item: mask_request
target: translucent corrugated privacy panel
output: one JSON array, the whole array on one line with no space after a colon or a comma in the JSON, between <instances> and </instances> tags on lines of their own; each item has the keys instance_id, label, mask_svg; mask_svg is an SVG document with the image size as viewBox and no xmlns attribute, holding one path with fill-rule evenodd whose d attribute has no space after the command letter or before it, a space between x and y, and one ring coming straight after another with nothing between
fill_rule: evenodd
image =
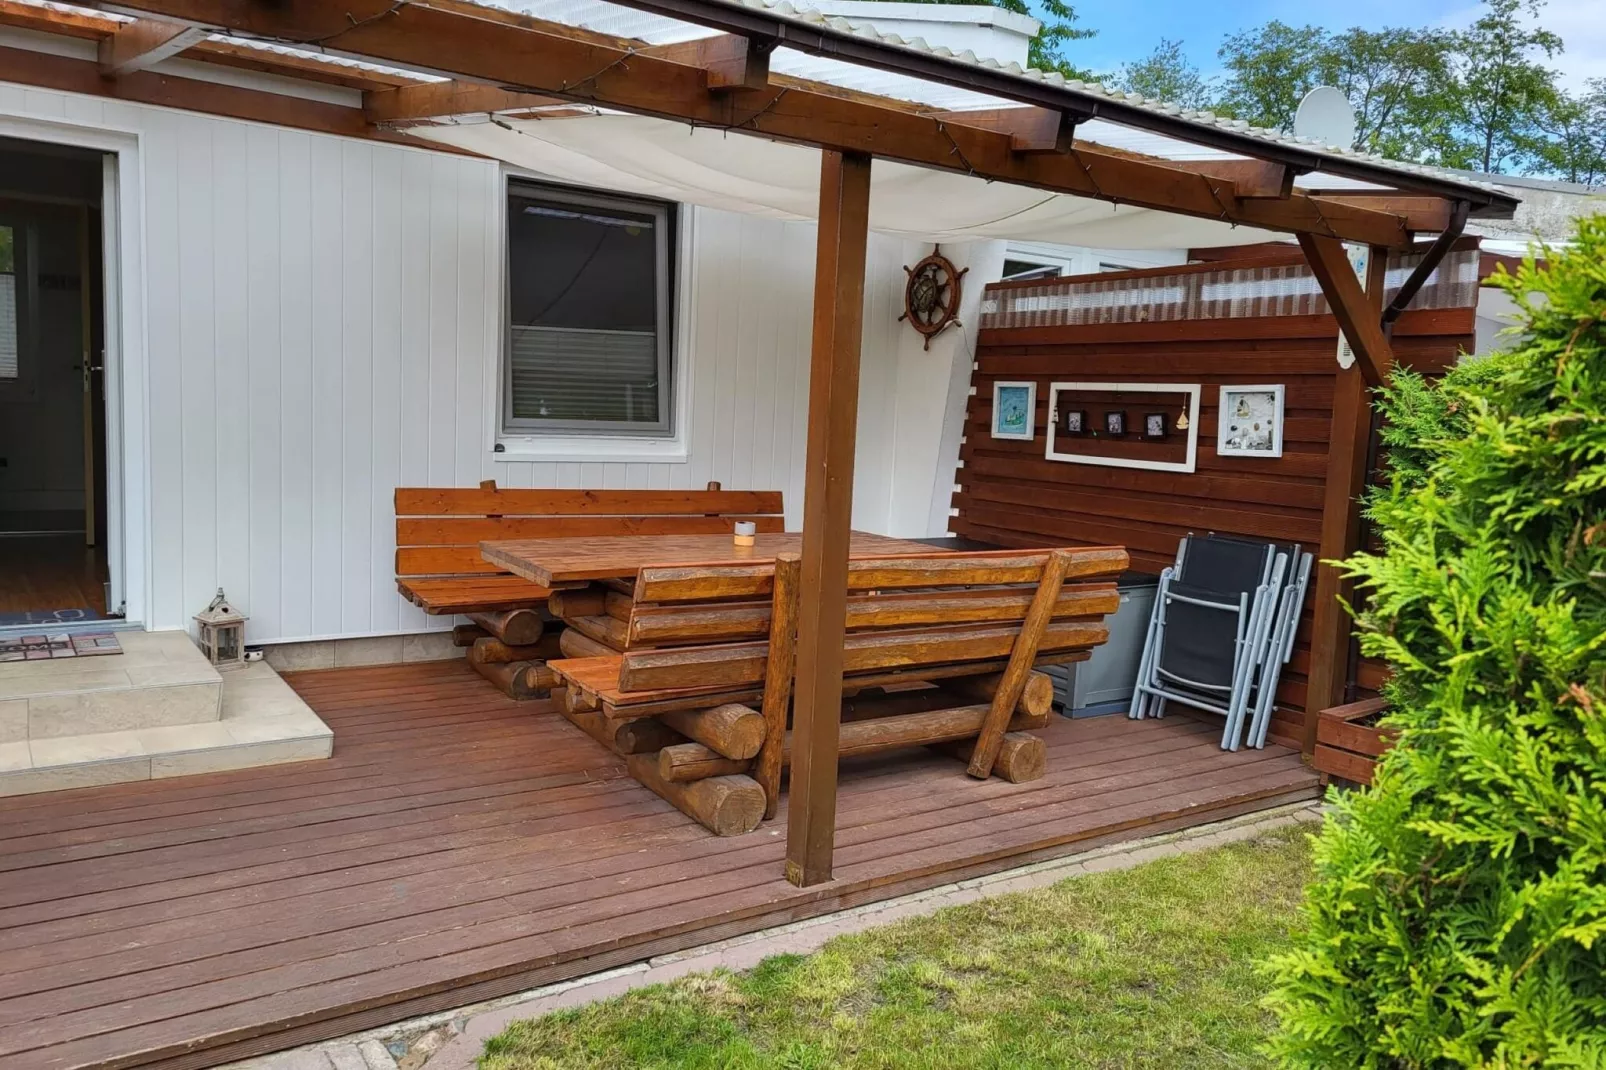
<instances>
[{"instance_id":1,"label":"translucent corrugated privacy panel","mask_svg":"<svg viewBox=\"0 0 1606 1070\"><path fill-rule=\"evenodd\" d=\"M1032 327L1316 315L1329 313L1329 306L1307 264L1263 265L1111 279L1087 276L1044 280L1027 286L999 285L990 286L982 304L982 328ZM1476 304L1479 252L1473 249L1450 253L1410 303L1412 309L1470 307ZM1385 298L1390 300L1421 260L1423 253L1390 256L1386 275Z\"/></svg>"}]
</instances>

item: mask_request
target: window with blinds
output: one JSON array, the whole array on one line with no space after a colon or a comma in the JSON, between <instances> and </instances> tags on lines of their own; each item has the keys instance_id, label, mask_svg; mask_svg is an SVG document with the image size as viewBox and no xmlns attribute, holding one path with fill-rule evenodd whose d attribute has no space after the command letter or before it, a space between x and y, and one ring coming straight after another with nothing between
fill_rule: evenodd
<instances>
[{"instance_id":1,"label":"window with blinds","mask_svg":"<svg viewBox=\"0 0 1606 1070\"><path fill-rule=\"evenodd\" d=\"M0 225L0 380L16 379L19 374L18 287L16 271L15 231L12 227Z\"/></svg>"},{"instance_id":2,"label":"window with blinds","mask_svg":"<svg viewBox=\"0 0 1606 1070\"><path fill-rule=\"evenodd\" d=\"M672 433L670 308L673 214L671 205L511 182L508 190L508 310L503 387L503 431L513 433L668 435Z\"/></svg>"}]
</instances>

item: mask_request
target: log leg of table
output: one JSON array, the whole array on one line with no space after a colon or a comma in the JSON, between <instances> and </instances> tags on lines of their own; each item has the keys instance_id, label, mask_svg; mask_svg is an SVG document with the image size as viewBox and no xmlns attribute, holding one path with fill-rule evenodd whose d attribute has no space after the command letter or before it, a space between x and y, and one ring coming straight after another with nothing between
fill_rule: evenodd
<instances>
[{"instance_id":1,"label":"log leg of table","mask_svg":"<svg viewBox=\"0 0 1606 1070\"><path fill-rule=\"evenodd\" d=\"M535 644L541 637L545 626L541 613L534 609L517 609L501 612L471 613L467 616L489 633L510 645L518 646Z\"/></svg>"},{"instance_id":2,"label":"log leg of table","mask_svg":"<svg viewBox=\"0 0 1606 1070\"><path fill-rule=\"evenodd\" d=\"M1046 744L1041 738L1026 732L1012 731L1005 735L991 774L1012 783L1023 783L1041 778L1046 772ZM973 756L975 748L975 739L936 744L932 749L968 764Z\"/></svg>"},{"instance_id":3,"label":"log leg of table","mask_svg":"<svg viewBox=\"0 0 1606 1070\"><path fill-rule=\"evenodd\" d=\"M548 697L552 688L559 686L559 679L556 673L541 662L489 662L485 663L470 661L473 668L510 698L520 701Z\"/></svg>"},{"instance_id":4,"label":"log leg of table","mask_svg":"<svg viewBox=\"0 0 1606 1070\"><path fill-rule=\"evenodd\" d=\"M512 646L493 636L478 638L470 648L467 657L473 663L505 663L523 661L544 661L562 656L556 635L546 634L537 643L521 646Z\"/></svg>"},{"instance_id":5,"label":"log leg of table","mask_svg":"<svg viewBox=\"0 0 1606 1070\"><path fill-rule=\"evenodd\" d=\"M559 635L559 643L562 654L569 658L578 658L615 655L620 651L589 637L572 627L566 627Z\"/></svg>"},{"instance_id":6,"label":"log leg of table","mask_svg":"<svg viewBox=\"0 0 1606 1070\"><path fill-rule=\"evenodd\" d=\"M642 754L628 758L628 770L637 780L719 836L732 836L751 831L757 827L762 817L765 803L763 792L752 778L738 775L713 777L690 783L669 782L659 776L657 756Z\"/></svg>"},{"instance_id":7,"label":"log leg of table","mask_svg":"<svg viewBox=\"0 0 1606 1070\"><path fill-rule=\"evenodd\" d=\"M669 712L657 719L690 739L708 746L729 759L750 759L758 754L765 740L766 722L758 712L740 704L730 703L706 710Z\"/></svg>"},{"instance_id":8,"label":"log leg of table","mask_svg":"<svg viewBox=\"0 0 1606 1070\"><path fill-rule=\"evenodd\" d=\"M1057 549L1048 556L1037 588L1019 633L1014 642L1009 660L993 698L988 715L981 728L968 768L969 775L983 779L989 777L1003 739L1032 669L1044 631L1049 625L1070 561L1070 553Z\"/></svg>"},{"instance_id":9,"label":"log leg of table","mask_svg":"<svg viewBox=\"0 0 1606 1070\"><path fill-rule=\"evenodd\" d=\"M783 752L791 703L796 651L796 635L801 559L797 554L785 553L777 556L774 569L769 654L766 666L762 712L765 736L755 769L755 778L766 794L765 820L772 820L778 812Z\"/></svg>"}]
</instances>

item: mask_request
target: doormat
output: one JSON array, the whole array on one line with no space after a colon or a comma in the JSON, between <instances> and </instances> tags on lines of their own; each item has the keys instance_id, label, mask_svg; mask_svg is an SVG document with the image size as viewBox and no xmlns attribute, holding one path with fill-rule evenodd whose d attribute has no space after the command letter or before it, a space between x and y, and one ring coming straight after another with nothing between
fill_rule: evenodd
<instances>
[{"instance_id":1,"label":"doormat","mask_svg":"<svg viewBox=\"0 0 1606 1070\"><path fill-rule=\"evenodd\" d=\"M0 626L37 625L46 626L56 624L65 624L103 620L107 619L99 612L90 608L69 608L67 609L26 611L20 612L0 612Z\"/></svg>"},{"instance_id":2,"label":"doormat","mask_svg":"<svg viewBox=\"0 0 1606 1070\"><path fill-rule=\"evenodd\" d=\"M0 663L121 654L120 641L114 633L93 633L73 634L59 633L55 634L0 638Z\"/></svg>"}]
</instances>

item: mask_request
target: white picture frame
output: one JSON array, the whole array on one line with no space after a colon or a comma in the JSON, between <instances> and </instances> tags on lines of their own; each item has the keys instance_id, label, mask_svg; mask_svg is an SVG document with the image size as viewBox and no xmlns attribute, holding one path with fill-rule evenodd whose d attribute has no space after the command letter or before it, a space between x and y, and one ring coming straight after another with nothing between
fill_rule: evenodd
<instances>
[{"instance_id":1,"label":"white picture frame","mask_svg":"<svg viewBox=\"0 0 1606 1070\"><path fill-rule=\"evenodd\" d=\"M1283 384L1260 384L1256 385L1224 385L1220 388L1217 427L1217 456L1228 457L1280 458L1283 454L1284 410L1285 388Z\"/></svg>"},{"instance_id":2,"label":"white picture frame","mask_svg":"<svg viewBox=\"0 0 1606 1070\"><path fill-rule=\"evenodd\" d=\"M1054 382L1049 385L1050 410L1045 458L1049 460L1100 466L1191 473L1196 470L1198 429L1201 385L1194 383ZM1074 394L1079 391L1172 394L1180 393L1187 395L1186 428L1180 426L1180 421L1171 422L1176 432L1187 435L1184 461L1158 461L1127 457L1097 456L1079 452L1063 452L1056 448L1060 405L1074 403ZM1069 446L1087 441L1080 436L1061 436L1061 444ZM1140 424L1134 428L1129 422L1127 438L1142 439ZM1102 427L1102 418L1089 414L1095 428Z\"/></svg>"},{"instance_id":3,"label":"white picture frame","mask_svg":"<svg viewBox=\"0 0 1606 1070\"><path fill-rule=\"evenodd\" d=\"M1035 381L997 381L993 386L991 437L995 439L1030 441L1035 437L1035 421L1037 385Z\"/></svg>"}]
</instances>

